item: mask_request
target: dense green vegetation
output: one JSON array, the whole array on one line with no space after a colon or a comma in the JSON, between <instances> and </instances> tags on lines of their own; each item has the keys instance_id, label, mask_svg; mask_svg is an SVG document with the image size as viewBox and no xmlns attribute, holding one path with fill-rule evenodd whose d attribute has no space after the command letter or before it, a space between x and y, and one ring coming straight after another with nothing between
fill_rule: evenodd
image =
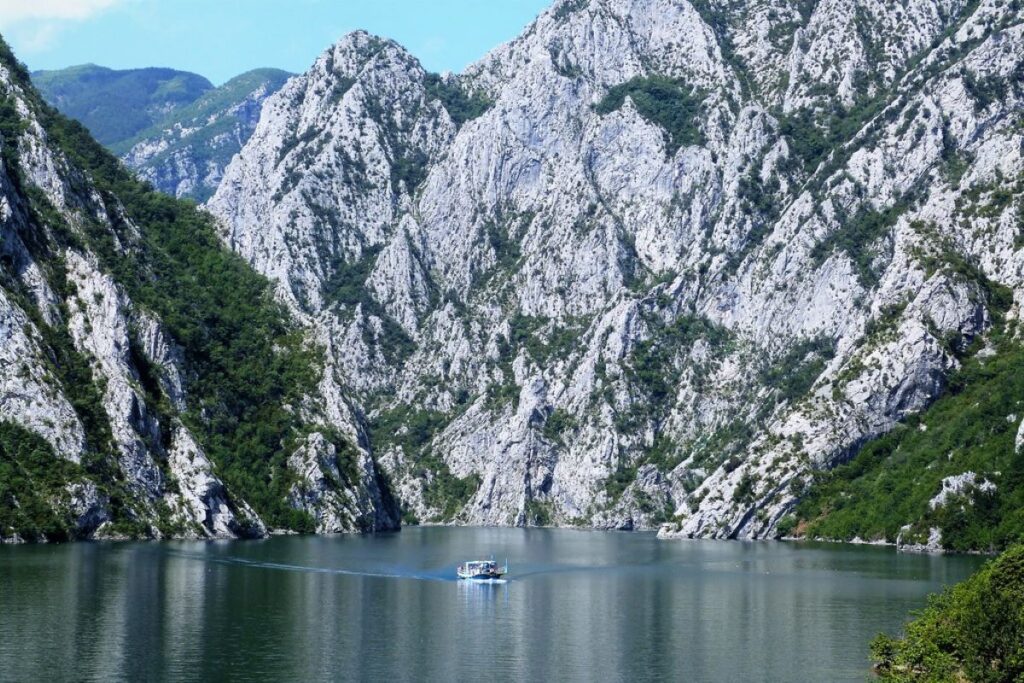
<instances>
[{"instance_id":1,"label":"dense green vegetation","mask_svg":"<svg viewBox=\"0 0 1024 683\"><path fill-rule=\"evenodd\" d=\"M779 360L763 368L759 374L759 380L763 385L776 391L777 401L792 401L805 395L811 388L835 353L835 344L833 340L825 337L818 337L794 344Z\"/></svg>"},{"instance_id":2,"label":"dense green vegetation","mask_svg":"<svg viewBox=\"0 0 1024 683\"><path fill-rule=\"evenodd\" d=\"M214 87L208 80L196 74L161 68L151 68L117 71L94 65L83 65L60 70L35 72L32 76L35 85L46 100L70 117L82 122L102 144L112 145L130 138L164 118L170 109L186 106Z\"/></svg>"},{"instance_id":3,"label":"dense green vegetation","mask_svg":"<svg viewBox=\"0 0 1024 683\"><path fill-rule=\"evenodd\" d=\"M621 462L609 476L605 483L605 490L610 500L614 502L619 500L625 491L636 479L638 468L636 464L631 465Z\"/></svg>"},{"instance_id":4,"label":"dense green vegetation","mask_svg":"<svg viewBox=\"0 0 1024 683\"><path fill-rule=\"evenodd\" d=\"M667 152L673 156L681 147L703 144L704 137L699 125L698 117L701 111L703 98L699 92L686 86L684 82L664 76L657 75L646 77L636 77L625 83L612 87L601 101L594 107L598 114L607 115L621 108L627 96L632 100L641 116L664 130Z\"/></svg>"},{"instance_id":5,"label":"dense green vegetation","mask_svg":"<svg viewBox=\"0 0 1024 683\"><path fill-rule=\"evenodd\" d=\"M520 243L515 239L512 228L505 222L500 223L488 220L483 227L487 244L491 247L496 261L486 276L491 277L497 273L511 271L518 263L522 257Z\"/></svg>"},{"instance_id":6,"label":"dense green vegetation","mask_svg":"<svg viewBox=\"0 0 1024 683\"><path fill-rule=\"evenodd\" d=\"M520 349L525 349L529 357L536 363L542 365L554 358L563 358L578 340L580 332L577 321L570 321L566 327L558 327L545 334L540 331L550 325L550 319L543 316L529 316L517 313L509 318L509 331L507 337L497 337L497 345L501 361L509 364L514 360Z\"/></svg>"},{"instance_id":7,"label":"dense green vegetation","mask_svg":"<svg viewBox=\"0 0 1024 683\"><path fill-rule=\"evenodd\" d=\"M66 502L68 496L65 486L86 479L86 473L82 467L72 462L58 458L48 443L37 435L12 423L0 422L0 536L10 536L16 533L26 540L33 541L39 540L62 541L73 537L73 522L67 513L58 511Z\"/></svg>"},{"instance_id":8,"label":"dense green vegetation","mask_svg":"<svg viewBox=\"0 0 1024 683\"><path fill-rule=\"evenodd\" d=\"M348 306L354 306L360 304L367 306L371 305L371 297L366 288L366 283L372 271L381 249L380 245L364 249L358 260L350 262L340 257L333 259L330 268L331 274L325 281L322 287L322 294L326 303L338 303Z\"/></svg>"},{"instance_id":9,"label":"dense green vegetation","mask_svg":"<svg viewBox=\"0 0 1024 683\"><path fill-rule=\"evenodd\" d=\"M641 388L648 397L650 405L649 412L656 414L674 398L680 379L677 360L680 354L687 352L698 341L705 341L715 356L724 355L730 350L731 335L727 330L702 317L684 315L667 324L655 317L649 317L648 324L652 326L652 334L648 339L638 343L630 355L626 369L626 375L633 385Z\"/></svg>"},{"instance_id":10,"label":"dense green vegetation","mask_svg":"<svg viewBox=\"0 0 1024 683\"><path fill-rule=\"evenodd\" d=\"M578 424L575 416L568 411L561 408L555 408L548 417L544 424L542 432L547 439L551 442L564 445L564 436L570 432L577 428Z\"/></svg>"},{"instance_id":11,"label":"dense green vegetation","mask_svg":"<svg viewBox=\"0 0 1024 683\"><path fill-rule=\"evenodd\" d=\"M169 163L185 148L200 170L211 164L223 167L239 150L236 131L242 120L257 115L249 106L228 114L233 106L243 103L247 97L261 87L271 94L281 88L291 74L277 69L256 69L242 74L215 88L205 79L194 74L163 69L145 69L118 71L88 65L56 71L41 71L33 74L34 82L47 101L65 114L85 124L94 137L120 157L141 141L162 138L170 141L169 145L145 163L146 168L159 168ZM189 193L190 198L200 202L209 198L214 189L200 184ZM191 131L188 137L181 140L166 137L165 131L177 128Z\"/></svg>"},{"instance_id":12,"label":"dense green vegetation","mask_svg":"<svg viewBox=\"0 0 1024 683\"><path fill-rule=\"evenodd\" d=\"M253 115L252 111L228 114L228 110L261 87L272 93L280 89L290 76L287 72L274 69L257 69L237 76L221 86L206 92L189 105L176 108L135 135L107 144L108 148L120 157L140 141L164 138L164 131L179 127L194 131L185 139L172 141L166 148L148 160L144 166L151 168L162 167L187 148L198 169L204 169L211 163L224 167L241 148L236 141L236 128L242 124L241 119ZM213 189L204 185L193 189L190 197L198 202L204 201L212 195ZM230 142L216 139L227 134Z\"/></svg>"},{"instance_id":13,"label":"dense green vegetation","mask_svg":"<svg viewBox=\"0 0 1024 683\"><path fill-rule=\"evenodd\" d=\"M3 147L2 162L6 176L12 184L29 217L27 226L15 221L13 226L28 249L42 266L53 290L61 296L58 307L61 316L50 323L30 302L19 281L11 275L18 269L7 252L0 252L0 283L28 315L49 352L43 359L49 374L48 381L59 385L81 423L85 438L80 473L94 480L109 499L113 525L120 533L142 533L142 529L135 519L136 502L133 495L127 491L113 458L114 450L111 428L102 404L104 385L94 376L89 358L76 349L66 323L70 315L65 301L74 293L73 285L67 281L61 250L65 244L79 244L78 236L70 232L62 217L49 204L42 192L25 181L17 151L16 139L26 128L11 98L0 98L0 143ZM64 539L72 532L64 515L43 521L35 508L27 517L15 517L13 529L23 537ZM0 39L0 60L8 66L16 82L26 88L30 88L28 71L14 59L8 47ZM37 454L31 457L21 457L11 476L24 472L46 459ZM72 471L58 463L53 466L54 483Z\"/></svg>"},{"instance_id":14,"label":"dense green vegetation","mask_svg":"<svg viewBox=\"0 0 1024 683\"><path fill-rule=\"evenodd\" d=\"M904 637L877 636L870 649L881 680L897 683L926 682L945 682L1006 683L1024 680L1024 546L1017 545L989 563L972 577L931 600L928 607L906 626Z\"/></svg>"},{"instance_id":15,"label":"dense green vegetation","mask_svg":"<svg viewBox=\"0 0 1024 683\"><path fill-rule=\"evenodd\" d=\"M283 500L289 482L285 472L286 453L303 427L291 406L315 385L319 356L304 346L302 333L292 326L282 308L272 300L269 283L221 245L210 218L189 204L161 195L135 180L112 156L90 138L84 127L50 110L46 112L46 124L51 135L81 168L87 169L110 207L119 201L142 233L142 243L129 255L115 248L111 235L103 229L90 231L91 247L136 302L155 311L184 350L193 402L185 421L196 431L230 489L244 498L271 524L287 525L293 514Z\"/></svg>"},{"instance_id":16,"label":"dense green vegetation","mask_svg":"<svg viewBox=\"0 0 1024 683\"><path fill-rule=\"evenodd\" d=\"M484 114L494 104L481 92L467 93L457 81L451 82L445 80L441 75L431 73L426 75L425 84L428 97L439 100L448 112L455 124L459 126Z\"/></svg>"},{"instance_id":17,"label":"dense green vegetation","mask_svg":"<svg viewBox=\"0 0 1024 683\"><path fill-rule=\"evenodd\" d=\"M550 526L553 521L552 507L551 503L534 499L526 500L524 510L524 514L527 526Z\"/></svg>"},{"instance_id":18,"label":"dense green vegetation","mask_svg":"<svg viewBox=\"0 0 1024 683\"><path fill-rule=\"evenodd\" d=\"M965 360L964 367L952 377L944 395L924 413L911 417L888 433L866 444L852 461L833 470L815 474L815 482L804 495L788 528L800 520L809 537L883 539L893 542L904 525L912 525L912 533L926 538L928 527L941 527L944 547L953 550L997 550L1024 539L1024 452L1015 451L1015 438L1024 408L1024 350L1015 341L999 340L996 355L976 354ZM941 489L942 478L970 471L997 487L987 492L976 486L933 511L928 503Z\"/></svg>"},{"instance_id":19,"label":"dense green vegetation","mask_svg":"<svg viewBox=\"0 0 1024 683\"><path fill-rule=\"evenodd\" d=\"M167 115L160 118L152 125L132 136L106 145L117 155L124 154L139 141L160 136L163 131L179 124L190 127L206 124L210 118L221 114L261 87L272 93L281 88L292 74L278 69L265 68L248 71L233 78L222 85L205 92L192 102L173 110ZM230 116L219 119L215 125L207 127L189 139L199 153L212 153L217 150L207 149L207 145L215 135L230 130L234 124L235 118Z\"/></svg>"}]
</instances>

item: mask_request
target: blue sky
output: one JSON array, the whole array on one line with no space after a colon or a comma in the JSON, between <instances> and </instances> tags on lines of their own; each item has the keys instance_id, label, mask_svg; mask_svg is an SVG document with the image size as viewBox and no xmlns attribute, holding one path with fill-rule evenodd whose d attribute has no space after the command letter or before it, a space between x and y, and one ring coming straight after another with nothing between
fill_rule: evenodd
<instances>
[{"instance_id":1,"label":"blue sky","mask_svg":"<svg viewBox=\"0 0 1024 683\"><path fill-rule=\"evenodd\" d=\"M90 62L114 68L165 66L196 72L219 84L233 76L256 67L276 67L295 72L303 72L324 49L350 30L363 29L395 39L407 47L430 71L460 70L499 44L516 36L552 0L0 0L0 32L30 69L51 69Z\"/></svg>"}]
</instances>

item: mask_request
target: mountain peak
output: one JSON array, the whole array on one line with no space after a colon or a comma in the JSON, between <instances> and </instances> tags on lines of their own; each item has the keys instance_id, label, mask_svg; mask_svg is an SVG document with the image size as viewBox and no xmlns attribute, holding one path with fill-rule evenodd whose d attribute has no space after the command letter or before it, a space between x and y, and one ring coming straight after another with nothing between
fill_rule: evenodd
<instances>
[{"instance_id":1,"label":"mountain peak","mask_svg":"<svg viewBox=\"0 0 1024 683\"><path fill-rule=\"evenodd\" d=\"M402 67L420 63L403 46L393 40L375 35L363 30L357 30L343 36L320 56L314 64L313 69L325 62L339 73L353 77L369 63L390 64Z\"/></svg>"},{"instance_id":2,"label":"mountain peak","mask_svg":"<svg viewBox=\"0 0 1024 683\"><path fill-rule=\"evenodd\" d=\"M984 335L992 318L981 289L914 261L929 248L919 224L957 225L951 186L925 183L948 158L971 159L968 138L951 137L976 114L953 103L961 89L952 71L920 66L913 90L893 92L891 86L941 35L972 22L988 35L999 29L973 15L973 5L935 0L899 4L782 1L713 3L676 0L564 0L461 75L433 78L402 47L361 32L346 37L266 104L257 132L231 166L210 205L235 249L276 282L278 294L331 350L331 370L365 412L371 442L417 517L494 524L580 519L597 526L648 525L676 516L686 535L770 536L808 474L929 403L954 358L938 338ZM899 326L903 334L868 340L882 324ZM775 371L804 380L780 387ZM965 247L980 264L996 262Z\"/></svg>"},{"instance_id":3,"label":"mountain peak","mask_svg":"<svg viewBox=\"0 0 1024 683\"><path fill-rule=\"evenodd\" d=\"M214 87L207 79L197 74L165 68L152 68L116 70L90 65L61 70L36 72L32 76L33 82L47 100L66 114L82 122L102 144L114 146L136 135L176 110L189 104Z\"/></svg>"}]
</instances>

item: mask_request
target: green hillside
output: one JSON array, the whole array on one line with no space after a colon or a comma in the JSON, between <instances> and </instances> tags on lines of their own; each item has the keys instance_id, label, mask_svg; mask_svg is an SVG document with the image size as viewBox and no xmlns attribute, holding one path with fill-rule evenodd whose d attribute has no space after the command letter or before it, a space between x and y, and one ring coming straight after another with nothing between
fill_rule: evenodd
<instances>
[{"instance_id":1,"label":"green hillside","mask_svg":"<svg viewBox=\"0 0 1024 683\"><path fill-rule=\"evenodd\" d=\"M165 130L181 125L191 127L202 125L243 100L251 93L264 84L271 93L280 88L292 74L278 69L262 68L244 73L231 79L222 85L206 92L192 103L172 111L165 117L131 137L108 145L115 154L123 155L140 141L159 138ZM189 138L189 142L197 148L211 152L215 150L205 148L204 143L218 133L230 128L233 123L230 118L221 118ZM156 164L156 158L150 162Z\"/></svg>"},{"instance_id":2,"label":"green hillside","mask_svg":"<svg viewBox=\"0 0 1024 683\"><path fill-rule=\"evenodd\" d=\"M271 525L306 530L312 526L308 516L286 505L285 457L296 440L311 429L291 407L312 390L321 360L271 294L269 283L220 243L211 218L191 204L158 193L136 179L77 122L59 113L35 95L26 73L0 39L0 62L14 75L53 145L88 176L111 215L130 219L139 235L131 239L122 219L108 225L92 220L80 233L72 229L41 193L32 190L26 182L14 141L24 125L11 98L0 98L0 138L6 175L31 209L27 229L45 236L44 224L57 235L52 244L24 233L23 240L38 247L33 254L41 263L60 263L66 251L91 253L136 305L159 316L168 334L182 351L190 395L189 409L176 416L155 377L156 371L141 356L137 359L142 382L163 429L180 418L201 441L233 495L245 499ZM93 481L109 494L120 532L143 536L147 530L136 522L139 508L122 487L122 475L114 471L110 430L88 362L71 347L64 319L49 326L38 311L26 303L28 313L44 333L57 373L85 427L90 450L81 468L59 463L47 446L15 426L0 423L0 529L56 541L74 535L67 519L50 511L49 503L67 484L81 480ZM18 301L30 301L16 280L3 276L0 283ZM32 481L34 496L15 498L11 488ZM57 268L48 276L55 292L68 289ZM6 262L0 276L13 270Z\"/></svg>"},{"instance_id":3,"label":"green hillside","mask_svg":"<svg viewBox=\"0 0 1024 683\"><path fill-rule=\"evenodd\" d=\"M105 145L112 145L130 138L159 121L175 110L194 102L205 93L213 89L213 85L205 78L196 74L164 68L149 68L125 70L116 70L89 64L58 70L33 72L32 80L45 99L64 114L83 123L98 141Z\"/></svg>"},{"instance_id":4,"label":"green hillside","mask_svg":"<svg viewBox=\"0 0 1024 683\"><path fill-rule=\"evenodd\" d=\"M1024 540L1024 449L1017 451L1015 441L1024 411L1024 348L1008 334L1002 334L964 360L963 368L953 376L944 395L924 413L911 417L887 434L866 444L850 462L830 471L820 471L784 528L810 537L849 540L855 537L895 542L905 524L904 539L916 543L927 539L929 528L941 528L943 547L951 551L998 550ZM942 489L943 478L974 472L976 481L960 494L947 497L946 504L933 507L930 502Z\"/></svg>"}]
</instances>

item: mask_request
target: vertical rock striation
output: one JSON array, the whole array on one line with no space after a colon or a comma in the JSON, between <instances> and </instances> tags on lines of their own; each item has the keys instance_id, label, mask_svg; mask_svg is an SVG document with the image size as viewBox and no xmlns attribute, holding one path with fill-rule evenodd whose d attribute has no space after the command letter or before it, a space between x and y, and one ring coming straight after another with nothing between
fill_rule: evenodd
<instances>
[{"instance_id":1,"label":"vertical rock striation","mask_svg":"<svg viewBox=\"0 0 1024 683\"><path fill-rule=\"evenodd\" d=\"M228 168L208 207L219 219L225 242L274 283L278 296L328 350L329 403L340 403L394 482L409 518L484 524L578 524L631 529L669 521L685 537L770 537L814 471L845 461L863 443L932 402L972 341L1016 309L1020 288L1022 14L1016 4L989 0L842 1L561 0L524 31L461 74L432 75L397 44L358 32L344 38L267 101L253 136ZM311 443L298 468L308 467L325 451ZM308 478L299 498L316 496L316 477Z\"/></svg>"}]
</instances>

